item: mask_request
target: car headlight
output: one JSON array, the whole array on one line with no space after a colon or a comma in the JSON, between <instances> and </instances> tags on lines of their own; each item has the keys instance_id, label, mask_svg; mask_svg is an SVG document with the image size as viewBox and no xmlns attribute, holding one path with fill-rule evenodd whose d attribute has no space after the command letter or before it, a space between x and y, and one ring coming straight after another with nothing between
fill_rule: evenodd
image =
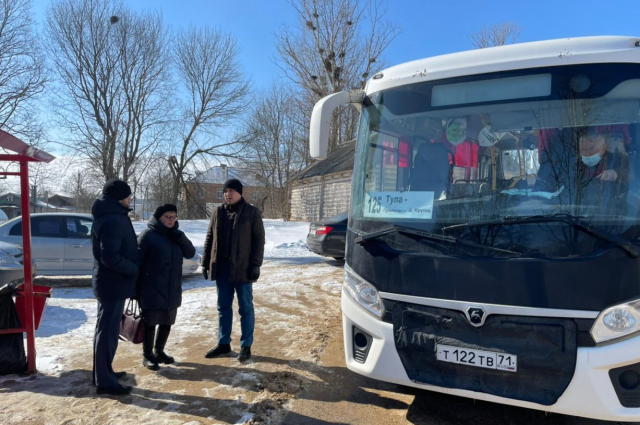
<instances>
[{"instance_id":1,"label":"car headlight","mask_svg":"<svg viewBox=\"0 0 640 425\"><path fill-rule=\"evenodd\" d=\"M592 337L596 343L600 343L631 335L640 330L640 300L636 300L630 302L610 307L602 311L597 318L590 331Z\"/></svg>"},{"instance_id":2,"label":"car headlight","mask_svg":"<svg viewBox=\"0 0 640 425\"><path fill-rule=\"evenodd\" d=\"M364 308L369 312L379 318L383 316L385 311L383 303L376 288L357 275L351 268L345 265L343 287L350 296Z\"/></svg>"},{"instance_id":3,"label":"car headlight","mask_svg":"<svg viewBox=\"0 0 640 425\"><path fill-rule=\"evenodd\" d=\"M9 266L17 264L13 256L7 254L3 254L1 255L0 256L0 266Z\"/></svg>"}]
</instances>

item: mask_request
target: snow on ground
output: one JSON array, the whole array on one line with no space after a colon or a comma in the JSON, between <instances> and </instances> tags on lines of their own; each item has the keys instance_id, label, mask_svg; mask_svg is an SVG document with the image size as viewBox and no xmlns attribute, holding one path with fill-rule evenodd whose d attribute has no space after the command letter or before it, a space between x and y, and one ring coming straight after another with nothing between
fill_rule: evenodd
<instances>
[{"instance_id":1,"label":"snow on ground","mask_svg":"<svg viewBox=\"0 0 640 425\"><path fill-rule=\"evenodd\" d=\"M237 362L209 378L205 377L196 389L195 383L179 386L173 380L188 379L205 359L201 358L206 350L215 344L217 325L215 284L199 275L184 278L183 301L167 347L171 355L190 362L166 367L156 374L141 367L141 347L121 341L116 358L116 369L136 367L136 388L144 392L169 388L173 402L149 398L136 401L126 409L128 418L137 418L137 423L155 423L154 409L163 411L163 423L174 423L170 420L188 409L189 415L225 423L242 423L256 421L255 416L278 418L277 412L287 407L286 400L273 401L268 397L294 385L294 393L302 388L301 379L314 379L311 371L325 345L326 313L332 311L334 318L338 316L341 285L341 263L315 255L307 250L305 242L309 223L265 220L266 239L265 258L260 280L254 286L256 314L256 350L269 352L285 359L246 369L237 367ZM96 315L96 303L90 287L64 287L54 287L52 298L48 300L42 323L36 333L38 375L35 384L31 382L35 377L0 376L0 395L5 384L20 394L43 393L47 396L71 395L78 383L90 379L92 344ZM201 253L208 224L206 220L180 221L180 226ZM18 423L16 414L0 401L0 423ZM206 404L199 404L212 399L229 408L226 417L213 413ZM282 371L291 362L307 365L296 376ZM239 343L239 317L235 316L232 344L237 351ZM119 416L112 412L99 410L103 417L117 422ZM77 415L95 408L73 403ZM59 278L38 278L35 284L54 284ZM56 417L59 424L66 417L62 406ZM147 226L143 221L133 224L138 232ZM50 403L35 396L33 406ZM90 283L90 277L79 277L77 282ZM55 388L49 388L46 378L51 378ZM1 399L10 400L6 394ZM256 393L256 387L263 388ZM40 389L29 388L34 385Z\"/></svg>"},{"instance_id":2,"label":"snow on ground","mask_svg":"<svg viewBox=\"0 0 640 425\"><path fill-rule=\"evenodd\" d=\"M36 332L38 352L37 367L40 372L59 372L64 370L64 359L74 354L78 347L76 341L83 341L84 345L93 338L97 306L91 288L64 287L54 289L52 298L48 300L41 326ZM279 220L264 220L266 237L264 269L277 269L282 265L290 264L295 265L323 263L327 260L308 251L305 242L309 224L304 222L286 222ZM192 289L211 287L215 292L215 284L198 275L185 278L183 283L185 290L176 326L183 330L196 330L202 328L195 319L203 309L215 309L215 298L203 299L202 294ZM300 273L299 269L274 270L272 274L264 275L254 286L254 291L267 290L275 288L280 292L289 292L295 296L292 300L281 300L280 304L286 307L296 308L300 306L297 297L301 288L293 282L292 278ZM194 244L201 254L208 225L207 220L180 221L180 227ZM136 232L142 231L146 226L146 222L133 222ZM286 326L285 316L273 323L273 327ZM316 269L304 270L304 275L311 276L317 273ZM255 313L259 318L260 306ZM54 344L48 343L50 339Z\"/></svg>"}]
</instances>

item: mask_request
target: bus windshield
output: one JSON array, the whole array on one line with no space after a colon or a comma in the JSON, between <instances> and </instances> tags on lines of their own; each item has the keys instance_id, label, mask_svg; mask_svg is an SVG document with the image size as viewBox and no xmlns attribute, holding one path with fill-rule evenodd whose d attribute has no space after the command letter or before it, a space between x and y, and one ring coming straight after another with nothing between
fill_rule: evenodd
<instances>
[{"instance_id":1,"label":"bus windshield","mask_svg":"<svg viewBox=\"0 0 640 425\"><path fill-rule=\"evenodd\" d=\"M505 226L500 221L521 217L562 215L580 218L584 222L629 240L638 239L640 204L640 176L637 152L640 140L640 64L592 64L521 70L410 84L370 94L365 98L357 144L350 227L360 234L382 230L397 225L442 234L454 233L456 237L520 252L528 256L554 256L567 257L592 253L607 244L565 223L529 223Z\"/></svg>"}]
</instances>

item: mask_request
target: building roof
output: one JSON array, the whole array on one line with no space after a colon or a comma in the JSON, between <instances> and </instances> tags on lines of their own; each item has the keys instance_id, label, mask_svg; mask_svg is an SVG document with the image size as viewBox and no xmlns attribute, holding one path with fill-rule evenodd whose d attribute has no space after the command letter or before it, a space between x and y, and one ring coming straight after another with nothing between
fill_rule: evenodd
<instances>
[{"instance_id":1,"label":"building roof","mask_svg":"<svg viewBox=\"0 0 640 425\"><path fill-rule=\"evenodd\" d=\"M59 198L68 202L74 202L75 200L75 198L63 195L57 194L53 194L55 195L49 196L49 199L55 198Z\"/></svg>"},{"instance_id":2,"label":"building roof","mask_svg":"<svg viewBox=\"0 0 640 425\"><path fill-rule=\"evenodd\" d=\"M301 180L307 178L324 175L353 170L356 141L352 140L336 147L328 154L326 159L316 162L301 172L294 180Z\"/></svg>"},{"instance_id":3,"label":"building roof","mask_svg":"<svg viewBox=\"0 0 640 425\"><path fill-rule=\"evenodd\" d=\"M60 210L67 210L67 208L58 206L51 204L48 203L41 200L36 200L35 205L35 206L43 208L55 209ZM17 193L11 192L7 192L0 195L0 197L8 195L11 195L17 198L21 198L21 195ZM33 205L34 203L30 196L30 204Z\"/></svg>"},{"instance_id":4,"label":"building roof","mask_svg":"<svg viewBox=\"0 0 640 425\"><path fill-rule=\"evenodd\" d=\"M194 181L198 183L219 184L224 184L226 180L234 178L240 180L243 186L266 186L260 180L259 175L248 169L236 167L215 166L201 173L197 173Z\"/></svg>"}]
</instances>

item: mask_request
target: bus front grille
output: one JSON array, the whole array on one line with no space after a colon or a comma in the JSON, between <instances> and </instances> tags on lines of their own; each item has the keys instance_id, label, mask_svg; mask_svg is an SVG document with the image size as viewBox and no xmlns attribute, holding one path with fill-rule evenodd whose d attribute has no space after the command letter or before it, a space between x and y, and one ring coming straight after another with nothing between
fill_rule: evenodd
<instances>
[{"instance_id":1,"label":"bus front grille","mask_svg":"<svg viewBox=\"0 0 640 425\"><path fill-rule=\"evenodd\" d=\"M393 308L393 322L396 348L405 369L410 379L418 383L468 390L547 405L553 405L566 389L572 379L575 368L577 352L577 325L572 319L498 315L489 315L481 326L472 326L463 312L400 302L396 302ZM438 345L495 353L517 355L517 371L511 371L486 368L437 360Z\"/></svg>"}]
</instances>

